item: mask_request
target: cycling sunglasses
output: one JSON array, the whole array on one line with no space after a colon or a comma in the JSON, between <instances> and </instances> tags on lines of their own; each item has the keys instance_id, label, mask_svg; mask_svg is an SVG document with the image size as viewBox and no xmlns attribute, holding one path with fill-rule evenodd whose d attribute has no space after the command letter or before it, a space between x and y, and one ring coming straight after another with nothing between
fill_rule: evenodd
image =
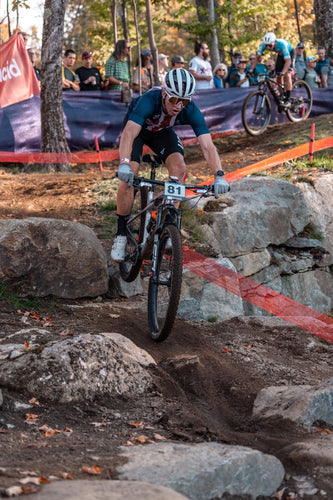
<instances>
[{"instance_id":1,"label":"cycling sunglasses","mask_svg":"<svg viewBox=\"0 0 333 500\"><path fill-rule=\"evenodd\" d=\"M273 47L274 44L265 44L266 48L268 48L268 49Z\"/></svg>"},{"instance_id":2,"label":"cycling sunglasses","mask_svg":"<svg viewBox=\"0 0 333 500\"><path fill-rule=\"evenodd\" d=\"M169 100L170 104L175 106L176 105L180 102L182 103L183 107L187 106L191 101L191 99L189 98L181 98L173 96L171 96L166 92L167 95Z\"/></svg>"}]
</instances>

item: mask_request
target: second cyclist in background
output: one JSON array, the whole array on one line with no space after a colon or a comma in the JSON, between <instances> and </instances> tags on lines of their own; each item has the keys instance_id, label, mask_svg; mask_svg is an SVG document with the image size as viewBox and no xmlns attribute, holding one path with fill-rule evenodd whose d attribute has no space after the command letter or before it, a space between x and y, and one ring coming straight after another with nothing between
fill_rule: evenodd
<instances>
[{"instance_id":1,"label":"second cyclist in background","mask_svg":"<svg viewBox=\"0 0 333 500\"><path fill-rule=\"evenodd\" d=\"M257 53L256 58L253 62L250 70L253 71L260 58L264 53L267 50L278 53L275 66L277 82L283 85L285 89L284 94L280 97L281 104L280 104L283 109L288 109L291 105L289 100L292 87L292 74L294 63L294 49L289 41L282 39L278 39L273 32L270 32L265 35Z\"/></svg>"}]
</instances>

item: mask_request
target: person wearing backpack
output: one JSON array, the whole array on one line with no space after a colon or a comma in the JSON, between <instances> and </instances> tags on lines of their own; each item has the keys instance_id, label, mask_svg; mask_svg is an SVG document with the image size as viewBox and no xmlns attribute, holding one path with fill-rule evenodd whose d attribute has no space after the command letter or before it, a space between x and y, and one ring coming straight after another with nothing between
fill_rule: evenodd
<instances>
[{"instance_id":1,"label":"person wearing backpack","mask_svg":"<svg viewBox=\"0 0 333 500\"><path fill-rule=\"evenodd\" d=\"M306 68L297 73L297 77L300 79L305 81L310 87L311 88L318 88L320 83L320 78L317 73L316 74L315 67L317 62L317 58L314 56L310 56L306 58Z\"/></svg>"}]
</instances>

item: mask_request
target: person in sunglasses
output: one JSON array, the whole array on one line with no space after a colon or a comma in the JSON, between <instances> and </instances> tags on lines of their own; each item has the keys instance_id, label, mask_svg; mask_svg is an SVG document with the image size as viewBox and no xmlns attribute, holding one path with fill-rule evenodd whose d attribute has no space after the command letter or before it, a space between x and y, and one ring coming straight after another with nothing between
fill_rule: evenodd
<instances>
[{"instance_id":1,"label":"person in sunglasses","mask_svg":"<svg viewBox=\"0 0 333 500\"><path fill-rule=\"evenodd\" d=\"M180 182L184 182L186 170L183 146L174 129L175 125L190 125L197 137L205 158L215 176L214 189L216 198L229 190L229 185L224 177L219 156L212 140L204 118L200 110L192 100L196 87L196 83L193 75L183 68L174 68L167 73L162 87L154 87L132 101L125 119L125 124L121 136L119 148L120 164L118 170L118 178L122 181L118 187L117 198L117 232L111 252L111 258L116 262L121 262L125 259L126 239L126 221L131 211L133 200L133 177L138 174L143 147L145 145L149 146L154 153L160 155L170 175L178 178Z\"/></svg>"},{"instance_id":2,"label":"person in sunglasses","mask_svg":"<svg viewBox=\"0 0 333 500\"><path fill-rule=\"evenodd\" d=\"M259 61L260 56L262 56L266 50L277 53L277 57L275 66L275 70L278 83L285 84L285 90L284 94L281 98L280 104L282 108L287 109L291 106L289 99L292 86L292 75L294 64L294 49L289 41L282 39L278 39L273 32L270 32L265 35L257 53L256 58L252 63L250 71L253 71Z\"/></svg>"}]
</instances>

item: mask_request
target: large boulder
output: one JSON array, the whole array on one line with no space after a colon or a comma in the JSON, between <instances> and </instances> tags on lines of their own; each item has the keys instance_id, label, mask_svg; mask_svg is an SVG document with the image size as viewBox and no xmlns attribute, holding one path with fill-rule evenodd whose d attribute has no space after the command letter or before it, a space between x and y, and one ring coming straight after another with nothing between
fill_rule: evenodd
<instances>
[{"instance_id":1,"label":"large boulder","mask_svg":"<svg viewBox=\"0 0 333 500\"><path fill-rule=\"evenodd\" d=\"M134 397L144 393L154 383L147 367L156 364L151 356L128 339L117 333L102 333L97 335L89 334L79 335L73 338L60 341L56 341L24 353L18 352L16 348L9 354L7 359L0 364L0 385L34 396L38 398L60 403L91 401L98 397L107 396L113 398L121 396Z\"/></svg>"},{"instance_id":2,"label":"large boulder","mask_svg":"<svg viewBox=\"0 0 333 500\"><path fill-rule=\"evenodd\" d=\"M297 184L302 190L304 194L304 198L311 207L313 211L313 213L311 221L319 228L322 233L324 238L325 247L333 256L333 209L332 205L333 193L333 174L331 173L313 179L312 184L303 182Z\"/></svg>"},{"instance_id":3,"label":"large boulder","mask_svg":"<svg viewBox=\"0 0 333 500\"><path fill-rule=\"evenodd\" d=\"M107 261L104 249L93 231L86 226L76 222L54 219L32 218L21 220L0 220L0 280L15 286L15 290L18 295L41 297L51 295L61 298L95 297L108 292L108 278Z\"/></svg>"},{"instance_id":4,"label":"large boulder","mask_svg":"<svg viewBox=\"0 0 333 500\"><path fill-rule=\"evenodd\" d=\"M302 190L298 187L286 181L257 176L259 177L244 178L233 183L231 192L224 197L227 206L220 212L215 212L212 231L207 232L207 237L212 246L225 257L234 257L263 250L272 244L279 245L301 232L311 219L312 211L310 207L305 201Z\"/></svg>"}]
</instances>

